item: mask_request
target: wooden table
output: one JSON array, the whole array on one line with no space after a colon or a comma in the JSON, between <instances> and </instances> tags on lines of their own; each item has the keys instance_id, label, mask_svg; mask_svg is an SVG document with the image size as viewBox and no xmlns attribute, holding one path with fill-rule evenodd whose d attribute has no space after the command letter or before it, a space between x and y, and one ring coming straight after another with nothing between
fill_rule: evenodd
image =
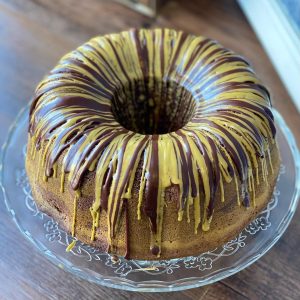
<instances>
[{"instance_id":1,"label":"wooden table","mask_svg":"<svg viewBox=\"0 0 300 300\"><path fill-rule=\"evenodd\" d=\"M28 102L38 81L63 54L95 35L118 31L131 27L153 27L162 26L171 27L215 38L228 47L244 55L250 60L258 74L270 89L275 107L280 111L295 134L298 142L300 141L299 116L265 53L236 3L230 0L215 1L203 0L190 1L186 0L170 1L162 10L158 18L154 20L139 15L111 1L91 0L80 1L76 0L0 0L0 145L4 140L8 127L21 107ZM165 299L169 297L176 299L300 299L300 210L298 210L288 230L272 250L252 266L234 276L212 285L182 292L161 294L126 292L103 287L83 281L51 264L47 259L37 252L31 244L22 237L8 215L1 200L0 205L0 299Z\"/></svg>"}]
</instances>

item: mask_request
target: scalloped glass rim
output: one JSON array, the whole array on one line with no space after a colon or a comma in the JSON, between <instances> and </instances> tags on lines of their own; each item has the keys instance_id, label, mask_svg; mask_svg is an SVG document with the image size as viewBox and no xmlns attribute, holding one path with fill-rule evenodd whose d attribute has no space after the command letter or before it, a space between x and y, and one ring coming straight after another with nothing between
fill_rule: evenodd
<instances>
[{"instance_id":1,"label":"scalloped glass rim","mask_svg":"<svg viewBox=\"0 0 300 300\"><path fill-rule=\"evenodd\" d=\"M27 104L19 113L9 130L8 137L1 149L0 162L0 187L3 193L5 204L15 223L24 236L34 244L39 251L46 255L49 260L60 267L84 279L101 285L125 290L151 292L162 292L183 290L197 287L209 284L218 281L234 274L249 266L266 253L278 240L286 230L295 212L298 203L300 192L300 155L293 135L279 112L273 109L273 111L277 126L283 134L290 150L295 168L295 186L292 197L289 204L288 211L277 226L276 233L272 238L268 240L256 251L255 255L251 254L242 257L242 259L235 261L234 264L220 270L216 270L207 276L193 277L184 278L172 281L150 280L137 282L123 278L111 276L103 276L100 274L91 274L86 272L85 268L79 268L75 266L66 259L59 257L48 249L45 245L38 240L28 231L23 228L22 224L11 207L6 189L3 182L5 169L4 160L6 156L6 150L12 139L14 133L18 125L18 121L26 115L29 106Z\"/></svg>"}]
</instances>

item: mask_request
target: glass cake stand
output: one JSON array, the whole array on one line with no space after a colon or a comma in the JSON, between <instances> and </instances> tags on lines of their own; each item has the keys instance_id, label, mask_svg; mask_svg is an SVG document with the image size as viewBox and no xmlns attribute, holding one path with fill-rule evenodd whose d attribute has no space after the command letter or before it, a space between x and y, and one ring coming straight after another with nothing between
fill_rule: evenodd
<instances>
[{"instance_id":1,"label":"glass cake stand","mask_svg":"<svg viewBox=\"0 0 300 300\"><path fill-rule=\"evenodd\" d=\"M199 255L177 259L156 261L142 261L121 259L117 262L112 261L111 256L78 241L75 246L70 252L66 252L66 247L73 241L72 237L62 230L54 220L38 210L32 197L24 166L25 150L27 137L28 107L25 107L19 114L10 129L8 137L2 148L0 166L0 186L3 193L6 206L14 221L25 237L33 243L38 250L45 254L48 259L58 266L82 278L102 285L125 290L152 292L174 291L197 287L212 283L232 275L249 266L266 253L277 242L288 226L295 212L299 198L300 182L299 176L300 164L299 153L293 135L278 112L274 111L278 132L278 139L282 162L279 178L271 200L265 210L252 222L233 240L220 247Z\"/></svg>"}]
</instances>

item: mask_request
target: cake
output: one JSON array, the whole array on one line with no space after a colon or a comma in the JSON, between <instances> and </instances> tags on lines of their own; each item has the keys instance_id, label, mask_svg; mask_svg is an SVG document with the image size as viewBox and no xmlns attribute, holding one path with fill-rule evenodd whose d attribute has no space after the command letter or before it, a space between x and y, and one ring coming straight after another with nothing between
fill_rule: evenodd
<instances>
[{"instance_id":1,"label":"cake","mask_svg":"<svg viewBox=\"0 0 300 300\"><path fill-rule=\"evenodd\" d=\"M155 260L189 256L213 249L235 237L270 201L279 170L280 160L275 138L276 133L269 94L245 59L211 39L169 29L134 29L119 33L95 37L75 50L63 56L57 65L38 85L31 106L30 112L26 167L34 198L39 209L49 215L77 240L98 248L102 251L130 259Z\"/></svg>"}]
</instances>

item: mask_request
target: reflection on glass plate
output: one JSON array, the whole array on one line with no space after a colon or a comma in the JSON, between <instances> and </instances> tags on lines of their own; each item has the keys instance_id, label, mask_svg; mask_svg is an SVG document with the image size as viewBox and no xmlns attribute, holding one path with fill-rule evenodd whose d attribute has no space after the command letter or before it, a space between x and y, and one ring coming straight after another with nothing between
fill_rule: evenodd
<instances>
[{"instance_id":1,"label":"reflection on glass plate","mask_svg":"<svg viewBox=\"0 0 300 300\"><path fill-rule=\"evenodd\" d=\"M253 263L269 250L285 231L295 211L299 197L300 183L299 175L300 163L299 153L293 136L278 112L274 111L278 130L278 139L282 163L276 187L271 200L265 210L252 222L233 240L220 247L199 255L177 259L156 261L148 261L126 260L121 258L117 261L112 260L110 255L103 253L92 247L78 241L70 252L66 252L66 248L74 239L59 227L53 219L38 210L33 199L24 167L25 155L25 148L27 137L28 108L24 108L11 127L8 138L2 149L0 165L0 186L2 190L7 208L21 232L42 252L55 264L87 280L111 287L128 290L156 292L181 290L204 285L217 281L236 273Z\"/></svg>"}]
</instances>

